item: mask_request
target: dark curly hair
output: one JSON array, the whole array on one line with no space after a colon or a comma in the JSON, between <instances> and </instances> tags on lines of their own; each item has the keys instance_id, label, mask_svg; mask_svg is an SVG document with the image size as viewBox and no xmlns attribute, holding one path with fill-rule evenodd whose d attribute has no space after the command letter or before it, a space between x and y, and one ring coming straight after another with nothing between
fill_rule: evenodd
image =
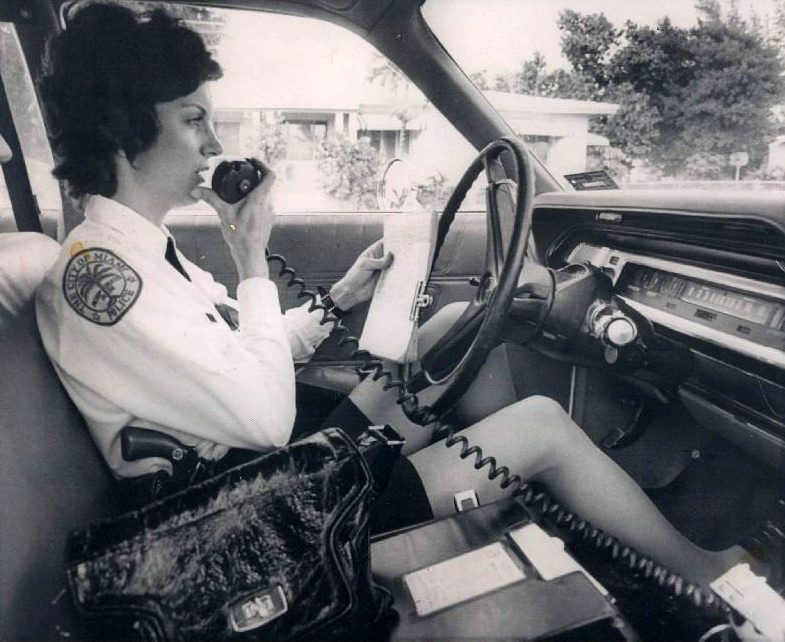
<instances>
[{"instance_id":1,"label":"dark curly hair","mask_svg":"<svg viewBox=\"0 0 785 642\"><path fill-rule=\"evenodd\" d=\"M121 150L131 162L154 143L161 128L154 108L157 103L167 102L192 93L203 81L219 79L223 72L206 48L201 36L159 8L148 14L138 14L128 8L111 4L92 4L80 10L70 22L68 28L50 41L39 87L46 109L50 138L57 161L53 174L66 182L72 197L94 194L112 197L118 188L114 156Z\"/></svg>"}]
</instances>

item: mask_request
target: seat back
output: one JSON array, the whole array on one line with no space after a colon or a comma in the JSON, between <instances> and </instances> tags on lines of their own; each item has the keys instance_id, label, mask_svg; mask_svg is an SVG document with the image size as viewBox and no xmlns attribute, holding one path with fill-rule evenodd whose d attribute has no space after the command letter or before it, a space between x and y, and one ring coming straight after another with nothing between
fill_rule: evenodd
<instances>
[{"instance_id":1,"label":"seat back","mask_svg":"<svg viewBox=\"0 0 785 642\"><path fill-rule=\"evenodd\" d=\"M61 608L71 598L61 592L66 585L63 563L66 537L69 531L116 512L111 475L93 443L81 416L69 399L43 349L35 321L33 302L34 291L60 251L59 244L44 235L33 233L0 233L0 640L59 639L57 627L62 621ZM59 594L60 604L52 604Z\"/></svg>"}]
</instances>

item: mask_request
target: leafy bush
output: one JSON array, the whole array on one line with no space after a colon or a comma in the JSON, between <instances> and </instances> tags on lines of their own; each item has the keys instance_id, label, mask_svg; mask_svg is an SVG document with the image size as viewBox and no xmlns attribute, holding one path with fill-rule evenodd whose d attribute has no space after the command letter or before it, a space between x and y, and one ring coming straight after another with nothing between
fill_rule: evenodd
<instances>
[{"instance_id":1,"label":"leafy bush","mask_svg":"<svg viewBox=\"0 0 785 642\"><path fill-rule=\"evenodd\" d=\"M329 137L321 142L317 155L318 168L322 174L322 183L327 194L343 200L351 201L358 208L377 209L376 194L380 161L378 153L365 138L355 141L342 137Z\"/></svg>"},{"instance_id":2,"label":"leafy bush","mask_svg":"<svg viewBox=\"0 0 785 642\"><path fill-rule=\"evenodd\" d=\"M422 207L426 209L443 209L455 186L451 183L440 173L436 175L429 176L422 182L417 185L417 200Z\"/></svg>"},{"instance_id":3,"label":"leafy bush","mask_svg":"<svg viewBox=\"0 0 785 642\"><path fill-rule=\"evenodd\" d=\"M771 168L762 168L756 171L752 171L748 172L743 175L744 179L750 180L773 181L785 181L785 167L780 166L776 166Z\"/></svg>"},{"instance_id":4,"label":"leafy bush","mask_svg":"<svg viewBox=\"0 0 785 642\"><path fill-rule=\"evenodd\" d=\"M686 158L684 164L684 173L686 177L692 179L716 180L730 178L727 155L702 152L698 152Z\"/></svg>"},{"instance_id":5,"label":"leafy bush","mask_svg":"<svg viewBox=\"0 0 785 642\"><path fill-rule=\"evenodd\" d=\"M263 117L256 132L247 143L245 147L251 149L258 150L257 153L265 163L275 168L280 160L286 156L287 146L286 126L280 114L275 113L272 121L268 120Z\"/></svg>"}]
</instances>

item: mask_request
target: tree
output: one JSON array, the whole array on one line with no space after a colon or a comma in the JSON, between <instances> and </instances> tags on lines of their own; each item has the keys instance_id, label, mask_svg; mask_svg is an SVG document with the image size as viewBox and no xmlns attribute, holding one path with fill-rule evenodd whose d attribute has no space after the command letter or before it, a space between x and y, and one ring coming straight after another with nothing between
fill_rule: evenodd
<instances>
[{"instance_id":1,"label":"tree","mask_svg":"<svg viewBox=\"0 0 785 642\"><path fill-rule=\"evenodd\" d=\"M590 79L584 75L560 69L547 74L540 79L538 85L538 94L546 97L563 98L582 100L600 100L599 92Z\"/></svg>"},{"instance_id":2,"label":"tree","mask_svg":"<svg viewBox=\"0 0 785 642\"><path fill-rule=\"evenodd\" d=\"M663 18L654 29L648 26L640 27L628 21L620 35L624 38L602 73L602 81L607 83L605 99L620 104L615 115L598 123L596 130L610 139L612 145L624 152L627 165L639 158L660 167L678 138L680 132L672 127L684 88L689 85L693 63L688 41L688 33L682 29L674 27L668 18Z\"/></svg>"},{"instance_id":3,"label":"tree","mask_svg":"<svg viewBox=\"0 0 785 642\"><path fill-rule=\"evenodd\" d=\"M535 52L532 59L524 62L514 81L512 91L521 94L539 95L540 91L540 83L544 80L546 64L546 60L539 52Z\"/></svg>"},{"instance_id":4,"label":"tree","mask_svg":"<svg viewBox=\"0 0 785 642\"><path fill-rule=\"evenodd\" d=\"M377 82L386 89L389 94L393 107L392 114L400 122L399 137L399 146L402 151L407 149L407 126L410 121L423 113L427 103L419 100L415 95L414 87L405 75L390 61L386 57L379 55L368 75L368 80L372 83Z\"/></svg>"},{"instance_id":5,"label":"tree","mask_svg":"<svg viewBox=\"0 0 785 642\"><path fill-rule=\"evenodd\" d=\"M653 148L657 145L660 134L659 129L661 118L657 109L653 107L649 98L646 94L635 92L628 82L615 88L613 94L618 97L619 107L617 112L612 116L598 120L594 129L607 137L612 147L623 151L629 159L646 158L652 153Z\"/></svg>"},{"instance_id":6,"label":"tree","mask_svg":"<svg viewBox=\"0 0 785 642\"><path fill-rule=\"evenodd\" d=\"M285 157L287 148L286 126L279 112L275 112L269 119L262 114L258 128L247 142L246 147L255 150L265 163L275 168L280 160Z\"/></svg>"},{"instance_id":7,"label":"tree","mask_svg":"<svg viewBox=\"0 0 785 642\"><path fill-rule=\"evenodd\" d=\"M697 6L700 13L698 24L689 30L674 27L667 19L661 20L656 29L629 24L625 27L626 45L620 48L608 65L608 76L613 84L629 83L637 93L648 96L650 103L658 112L659 120L656 124L657 138L647 153L647 160L670 173L688 172L694 176L700 174L700 167L707 166L706 176L716 176L717 157L726 157L732 151L748 150L753 165L760 164L766 152L766 146L773 133L772 107L782 100L785 90L782 61L776 48L765 41L760 32L741 18L734 8L724 17L717 0L701 0ZM686 161L697 154L701 155L702 162Z\"/></svg>"},{"instance_id":8,"label":"tree","mask_svg":"<svg viewBox=\"0 0 785 642\"><path fill-rule=\"evenodd\" d=\"M418 182L416 186L417 193L416 200L424 209L437 209L441 211L449 198L454 191L455 185L446 179L444 175L438 172L434 175L431 175Z\"/></svg>"},{"instance_id":9,"label":"tree","mask_svg":"<svg viewBox=\"0 0 785 642\"><path fill-rule=\"evenodd\" d=\"M725 16L717 0L697 0L700 19L691 30L674 26L666 16L653 27L627 22L622 29L615 29L603 14L584 15L568 10L559 14L562 50L572 69L546 72L543 58L538 54L522 64L521 71L511 76L497 77L497 87L536 95L618 102L617 114L597 119L590 129L609 138L613 146L621 151L626 165L638 158L672 175L718 177L720 160L733 151L748 151L752 165L760 164L777 125L772 109L785 99L785 84L782 52L785 46L785 0L779 0L775 36L765 39L757 21L744 21L733 4Z\"/></svg>"},{"instance_id":10,"label":"tree","mask_svg":"<svg viewBox=\"0 0 785 642\"><path fill-rule=\"evenodd\" d=\"M776 0L774 11L769 30L769 38L771 43L779 48L781 53L785 50L785 0Z\"/></svg>"},{"instance_id":11,"label":"tree","mask_svg":"<svg viewBox=\"0 0 785 642\"><path fill-rule=\"evenodd\" d=\"M596 100L597 91L592 82L587 76L570 71L559 69L552 72L547 71L547 61L544 56L536 52L531 60L523 61L519 71L505 74L497 74L493 79L489 79L487 69L470 75L473 82L481 90L493 89L498 91L556 98L570 98L582 100Z\"/></svg>"},{"instance_id":12,"label":"tree","mask_svg":"<svg viewBox=\"0 0 785 642\"><path fill-rule=\"evenodd\" d=\"M617 42L619 34L603 13L583 15L571 10L566 10L560 13L558 27L562 31L561 48L563 53L570 63L573 69L577 73L593 79L600 88L608 83L605 77L606 61L611 49Z\"/></svg>"},{"instance_id":13,"label":"tree","mask_svg":"<svg viewBox=\"0 0 785 642\"><path fill-rule=\"evenodd\" d=\"M483 70L470 74L470 80L475 84L477 88L484 91L490 89L490 85L487 76L487 70L483 68Z\"/></svg>"}]
</instances>

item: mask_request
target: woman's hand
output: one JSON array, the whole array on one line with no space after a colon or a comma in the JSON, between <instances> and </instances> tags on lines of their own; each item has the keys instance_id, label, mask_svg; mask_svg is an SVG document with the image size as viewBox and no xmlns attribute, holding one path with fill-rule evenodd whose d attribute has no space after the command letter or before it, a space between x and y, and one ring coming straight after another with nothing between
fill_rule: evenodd
<instances>
[{"instance_id":1,"label":"woman's hand","mask_svg":"<svg viewBox=\"0 0 785 642\"><path fill-rule=\"evenodd\" d=\"M385 254L381 239L362 252L343 278L333 285L330 291L331 298L337 307L347 310L360 303L370 299L373 294L380 272L390 266L393 260L393 255L389 252Z\"/></svg>"},{"instance_id":2,"label":"woman's hand","mask_svg":"<svg viewBox=\"0 0 785 642\"><path fill-rule=\"evenodd\" d=\"M275 218L275 214L270 199L270 192L275 176L271 169L265 166L262 182L245 197L235 204L225 203L212 189L202 186L196 187L191 194L194 198L202 199L215 209L222 223L221 230L225 241L229 247L241 281L256 276L268 278L269 274L265 253Z\"/></svg>"}]
</instances>

